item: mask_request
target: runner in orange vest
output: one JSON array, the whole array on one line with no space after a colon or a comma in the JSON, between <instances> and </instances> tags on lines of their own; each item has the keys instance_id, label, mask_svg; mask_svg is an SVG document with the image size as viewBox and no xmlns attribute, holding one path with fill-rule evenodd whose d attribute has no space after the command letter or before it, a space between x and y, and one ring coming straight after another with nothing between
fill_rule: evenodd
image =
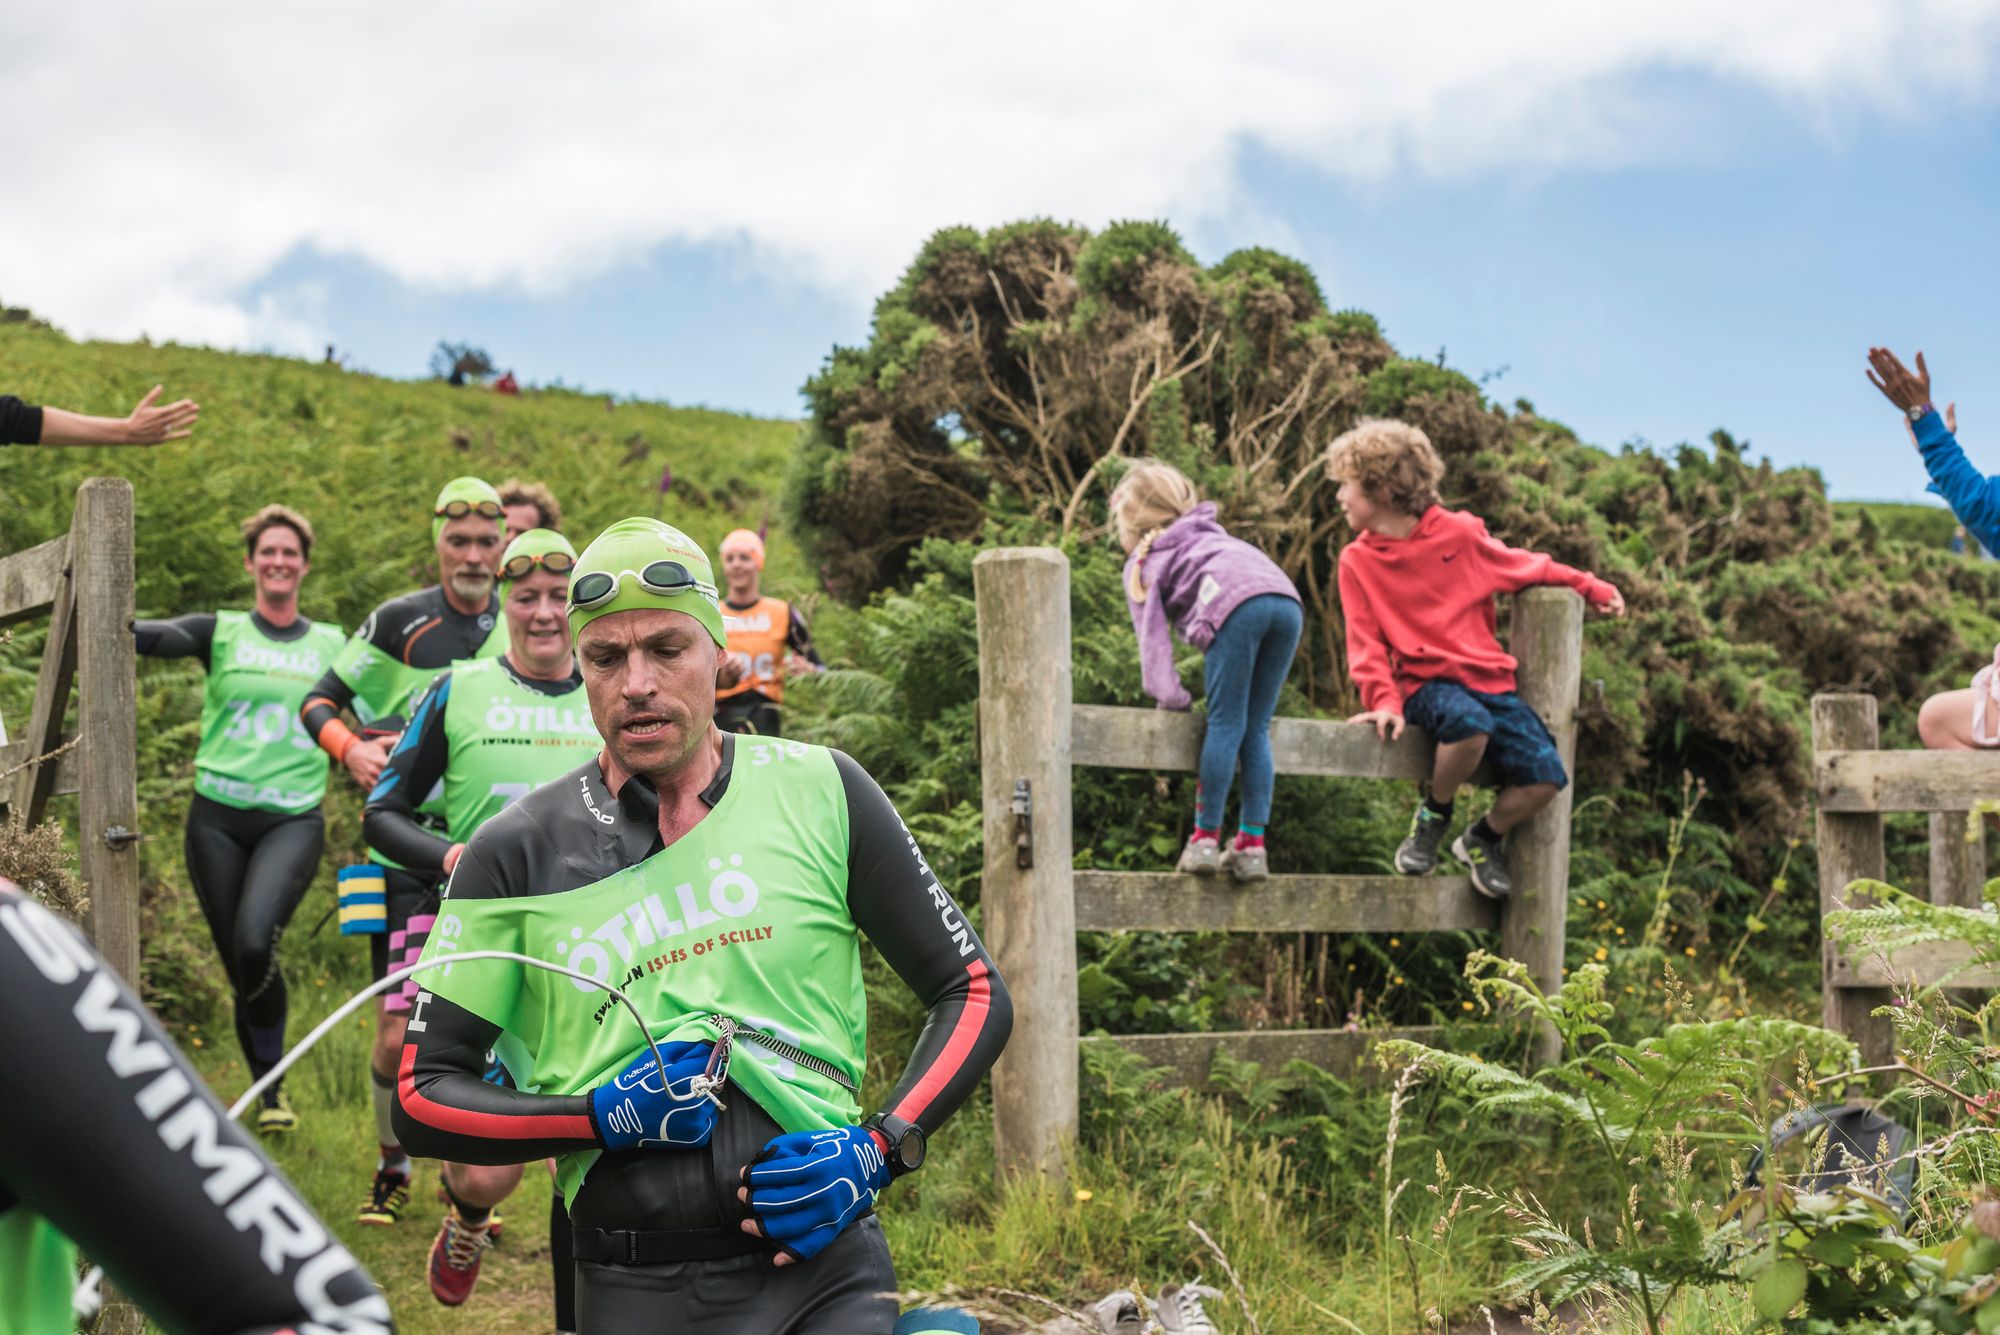
<instances>
[{"instance_id":1,"label":"runner in orange vest","mask_svg":"<svg viewBox=\"0 0 2000 1335\"><path fill-rule=\"evenodd\" d=\"M738 674L733 684L718 687L716 722L726 732L778 735L786 671L818 672L825 666L813 645L807 625L797 609L785 600L761 595L760 582L766 554L762 540L751 530L735 529L719 544L726 591L721 607L729 654Z\"/></svg>"}]
</instances>

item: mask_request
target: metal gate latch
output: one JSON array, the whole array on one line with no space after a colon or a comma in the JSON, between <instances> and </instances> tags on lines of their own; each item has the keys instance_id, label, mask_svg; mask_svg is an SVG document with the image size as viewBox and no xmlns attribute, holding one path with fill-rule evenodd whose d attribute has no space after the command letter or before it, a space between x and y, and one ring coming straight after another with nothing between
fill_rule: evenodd
<instances>
[{"instance_id":1,"label":"metal gate latch","mask_svg":"<svg viewBox=\"0 0 2000 1335\"><path fill-rule=\"evenodd\" d=\"M1015 850L1017 867L1023 869L1033 868L1032 811L1031 785L1027 778L1016 779L1010 805L1015 821Z\"/></svg>"}]
</instances>

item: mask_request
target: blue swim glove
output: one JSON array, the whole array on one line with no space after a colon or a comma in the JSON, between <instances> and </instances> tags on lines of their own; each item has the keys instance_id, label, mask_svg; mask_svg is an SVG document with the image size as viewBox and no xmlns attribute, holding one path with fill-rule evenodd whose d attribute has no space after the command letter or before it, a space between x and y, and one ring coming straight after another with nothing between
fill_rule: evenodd
<instances>
[{"instance_id":1,"label":"blue swim glove","mask_svg":"<svg viewBox=\"0 0 2000 1335\"><path fill-rule=\"evenodd\" d=\"M712 1045L705 1042L658 1043L660 1055L666 1062L664 1076L650 1050L644 1051L613 1080L590 1091L591 1107L599 1137L606 1148L614 1150L655 1147L693 1148L708 1144L718 1115L716 1106L709 1098L693 1093L692 1081L706 1072Z\"/></svg>"},{"instance_id":2,"label":"blue swim glove","mask_svg":"<svg viewBox=\"0 0 2000 1335\"><path fill-rule=\"evenodd\" d=\"M772 1139L746 1170L750 1212L767 1237L796 1260L811 1259L833 1241L849 1223L869 1209L891 1173L874 1136L864 1127L851 1126L827 1131L789 1133Z\"/></svg>"}]
</instances>

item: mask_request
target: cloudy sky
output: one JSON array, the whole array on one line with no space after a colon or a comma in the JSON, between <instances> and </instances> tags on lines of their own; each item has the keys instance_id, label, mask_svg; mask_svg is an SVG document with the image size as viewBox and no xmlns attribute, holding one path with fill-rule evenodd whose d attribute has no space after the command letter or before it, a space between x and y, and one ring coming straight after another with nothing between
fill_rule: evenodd
<instances>
[{"instance_id":1,"label":"cloudy sky","mask_svg":"<svg viewBox=\"0 0 2000 1335\"><path fill-rule=\"evenodd\" d=\"M0 294L80 336L150 337L316 355L329 340L370 371L416 376L440 337L478 342L524 379L792 416L799 384L834 343L865 340L869 305L936 227L1047 215L1095 226L1126 217L1168 218L1205 260L1264 243L1309 261L1335 305L1370 309L1406 354L1444 356L1504 398L1526 397L1597 443L1695 441L1723 425L1780 461L1817 463L1840 496L1914 497L1922 482L1895 420L1860 375L1866 345L1923 346L1977 458L2000 464L2000 0L1686 0L1359 4L898 3L462 4L351 3L313 7L193 0L175 6L15 4L0 9L0 128L11 184L0 196Z\"/></svg>"}]
</instances>

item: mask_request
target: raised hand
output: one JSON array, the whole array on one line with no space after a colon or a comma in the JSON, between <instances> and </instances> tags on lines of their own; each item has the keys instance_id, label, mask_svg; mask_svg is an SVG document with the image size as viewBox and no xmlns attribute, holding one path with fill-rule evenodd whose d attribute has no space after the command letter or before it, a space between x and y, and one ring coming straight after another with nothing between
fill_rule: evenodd
<instances>
[{"instance_id":1,"label":"raised hand","mask_svg":"<svg viewBox=\"0 0 2000 1335\"><path fill-rule=\"evenodd\" d=\"M1931 380L1922 351L1916 353L1916 373L1912 374L1888 348L1875 347L1868 350L1870 369L1867 373L1870 382L1907 416L1910 409L1932 403Z\"/></svg>"},{"instance_id":2,"label":"raised hand","mask_svg":"<svg viewBox=\"0 0 2000 1335\"><path fill-rule=\"evenodd\" d=\"M199 405L188 399L182 399L163 406L154 406L163 391L163 386L156 384L138 403L125 420L126 437L130 443L148 445L190 436L199 414Z\"/></svg>"}]
</instances>

